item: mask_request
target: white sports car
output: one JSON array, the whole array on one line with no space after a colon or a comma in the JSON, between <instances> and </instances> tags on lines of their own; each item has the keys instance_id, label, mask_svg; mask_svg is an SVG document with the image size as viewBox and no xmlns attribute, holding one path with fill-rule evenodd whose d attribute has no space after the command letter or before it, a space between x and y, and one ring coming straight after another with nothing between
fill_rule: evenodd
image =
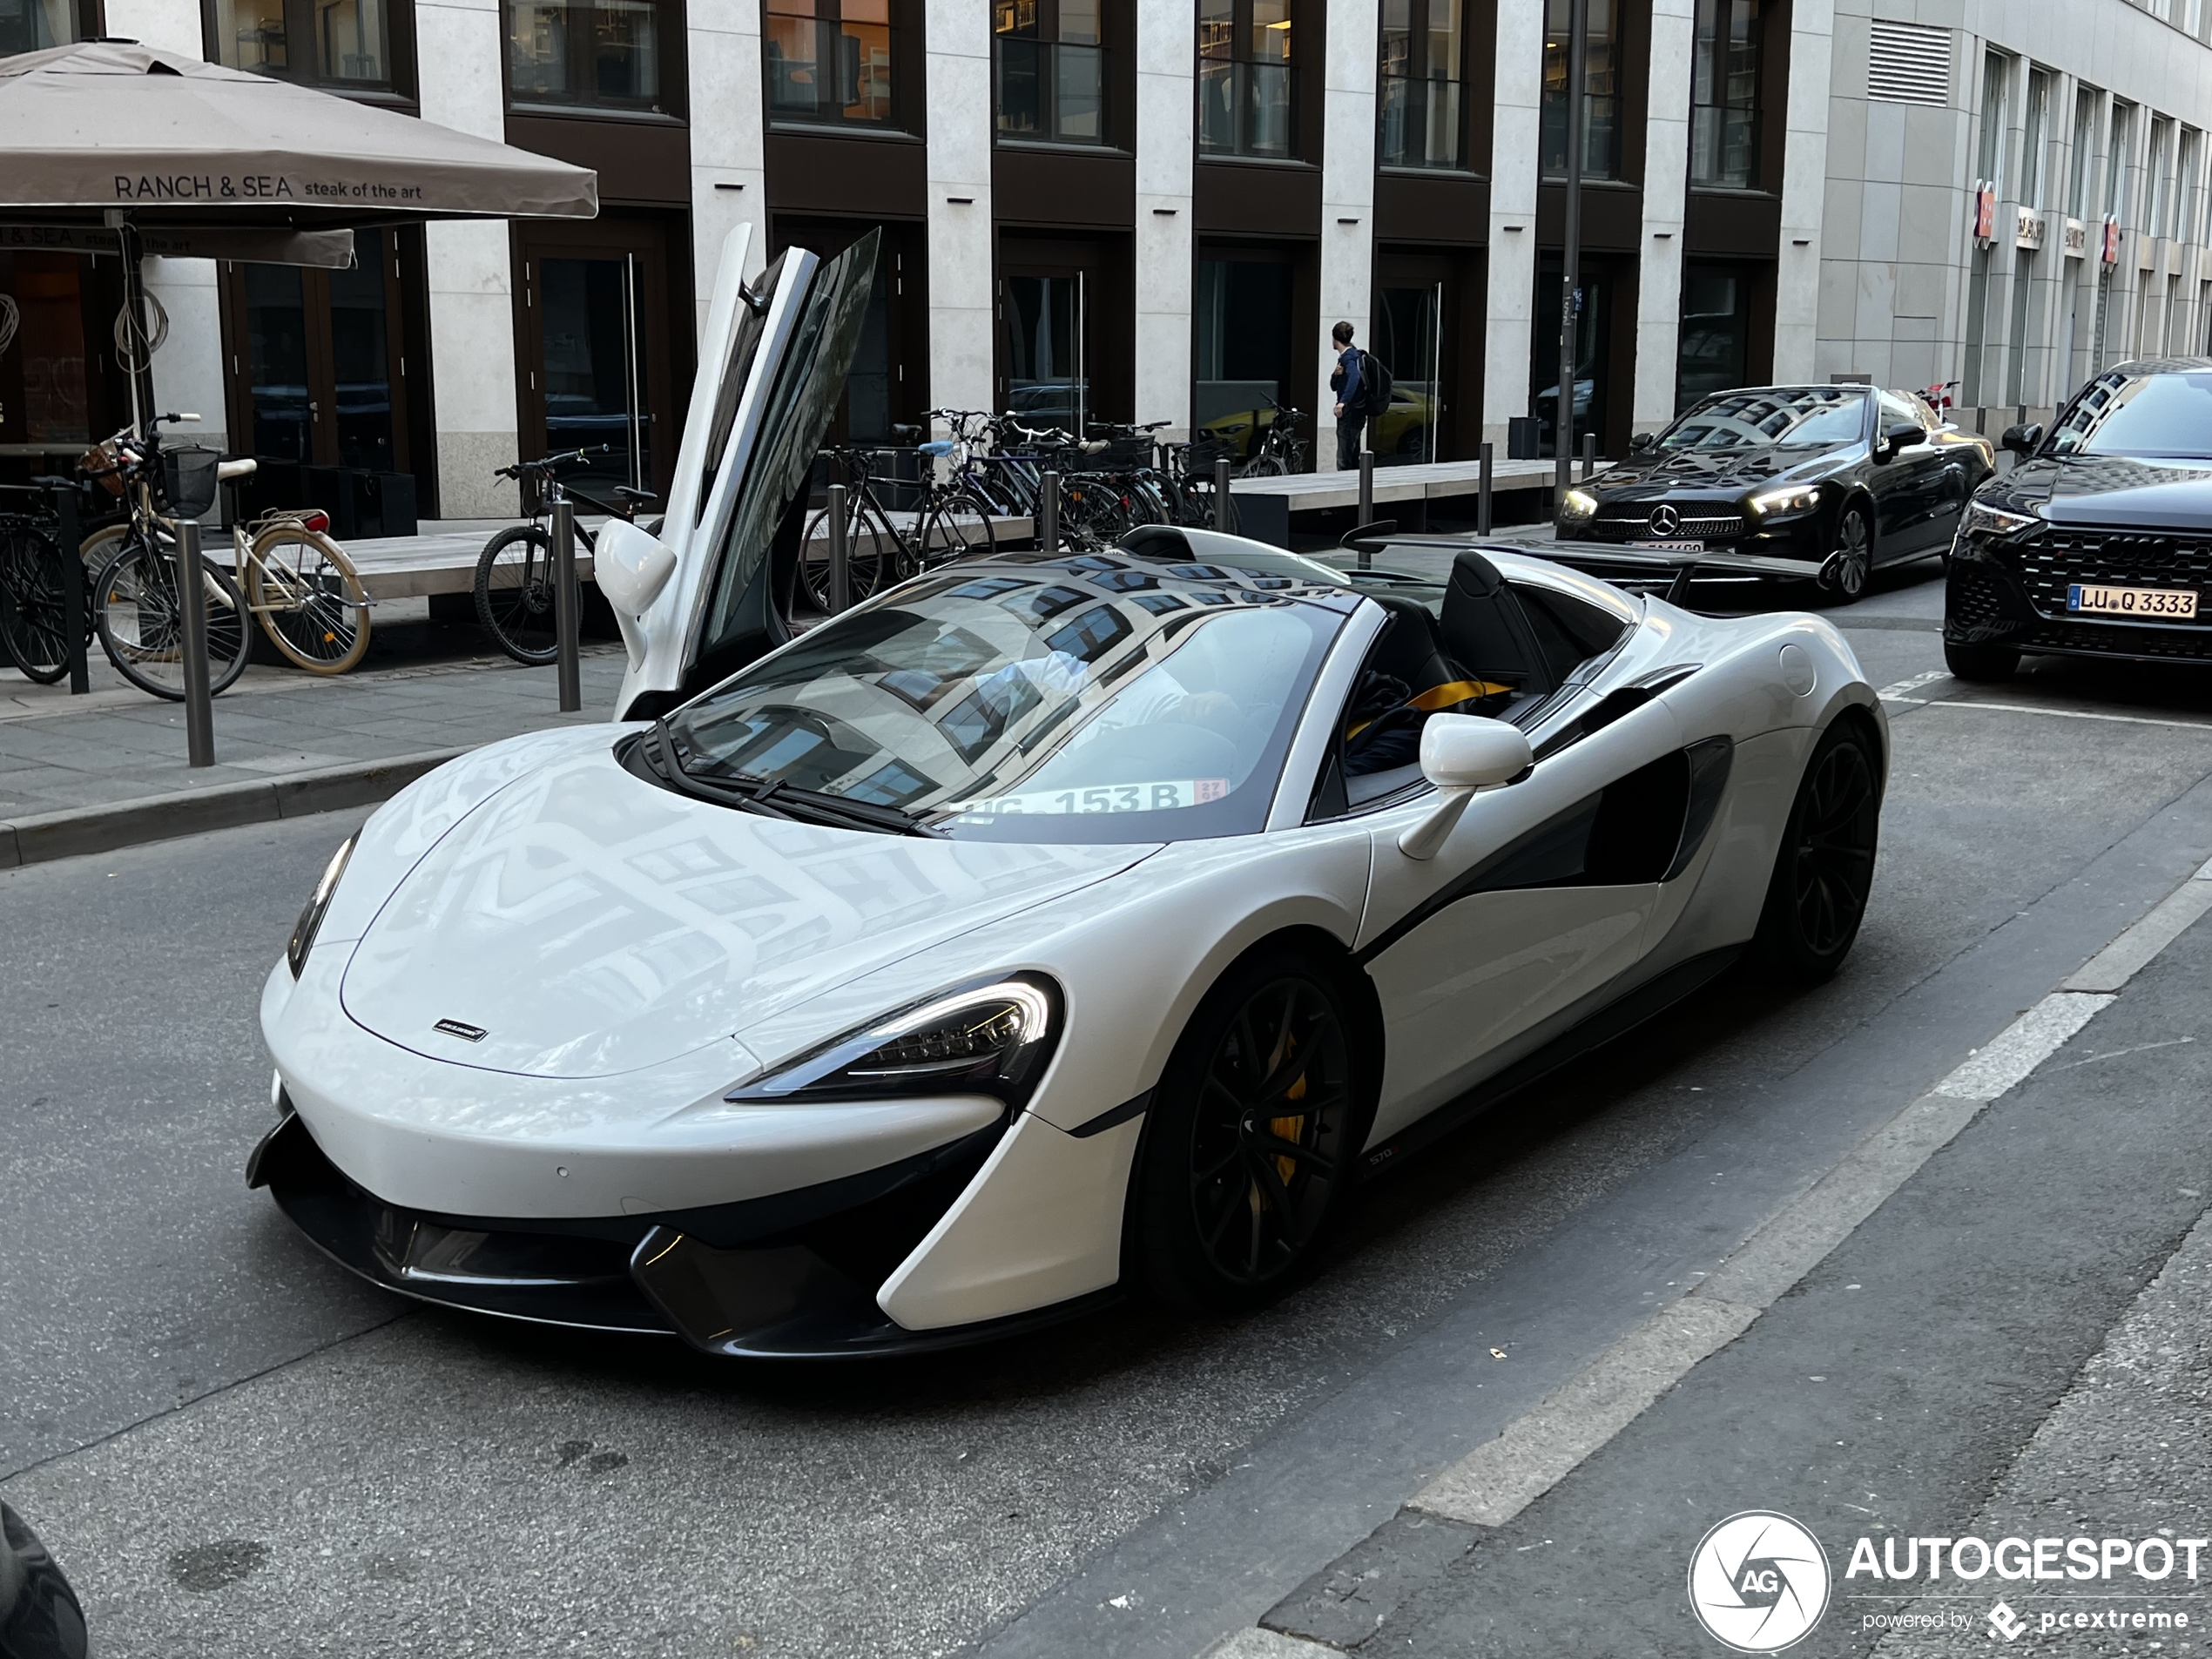
<instances>
[{"instance_id":1,"label":"white sports car","mask_svg":"<svg viewBox=\"0 0 2212 1659\"><path fill-rule=\"evenodd\" d=\"M1448 583L1340 572L1235 536L1153 527L1100 554L1013 553L922 575L790 641L772 592L792 564L773 556L847 363L873 260L867 246L828 262L793 251L753 289L718 291L685 451L660 536L610 528L597 564L631 651L619 720L496 744L421 779L378 811L333 860L263 995L280 1117L248 1169L314 1241L348 1268L404 1294L516 1318L676 1336L723 1355L852 1355L977 1339L1136 1289L1184 1307L1237 1308L1280 1294L1311 1268L1355 1180L1693 991L1747 950L1807 981L1831 974L1851 946L1871 879L1888 740L1880 705L1839 635L1809 615L1709 620L1510 551L1460 545Z\"/></svg>"}]
</instances>

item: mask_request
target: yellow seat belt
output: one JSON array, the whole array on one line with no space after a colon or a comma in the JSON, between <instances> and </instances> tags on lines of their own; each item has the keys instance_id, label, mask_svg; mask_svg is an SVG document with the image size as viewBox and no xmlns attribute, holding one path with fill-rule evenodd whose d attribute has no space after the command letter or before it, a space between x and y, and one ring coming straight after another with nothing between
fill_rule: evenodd
<instances>
[{"instance_id":1,"label":"yellow seat belt","mask_svg":"<svg viewBox=\"0 0 2212 1659\"><path fill-rule=\"evenodd\" d=\"M1463 680L1446 683L1414 695L1401 705L1425 713L1437 711L1467 701L1510 693L1512 686L1492 682ZM1370 720L1348 729L1345 734L1347 740L1353 739L1374 723Z\"/></svg>"}]
</instances>

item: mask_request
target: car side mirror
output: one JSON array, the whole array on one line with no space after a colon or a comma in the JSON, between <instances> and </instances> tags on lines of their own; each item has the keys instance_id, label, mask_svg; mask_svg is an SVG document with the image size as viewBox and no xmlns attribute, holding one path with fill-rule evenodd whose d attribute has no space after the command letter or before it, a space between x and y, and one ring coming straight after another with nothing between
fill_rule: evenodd
<instances>
[{"instance_id":1,"label":"car side mirror","mask_svg":"<svg viewBox=\"0 0 2212 1659\"><path fill-rule=\"evenodd\" d=\"M1925 435L1922 428L1915 422L1896 422L1885 428L1875 447L1874 459L1878 462L1886 462L1894 458L1900 450L1923 441Z\"/></svg>"},{"instance_id":2,"label":"car side mirror","mask_svg":"<svg viewBox=\"0 0 2212 1659\"><path fill-rule=\"evenodd\" d=\"M633 669L643 664L646 646L636 620L652 604L674 573L677 562L674 553L655 536L631 522L612 518L599 535L593 556L593 580L613 610Z\"/></svg>"},{"instance_id":3,"label":"car side mirror","mask_svg":"<svg viewBox=\"0 0 2212 1659\"><path fill-rule=\"evenodd\" d=\"M1408 858L1424 860L1434 857L1477 792L1515 783L1533 770L1534 756L1525 733L1507 723L1481 717L1440 713L1432 715L1423 727L1419 759L1425 778L1437 788L1438 798L1427 814L1399 837L1399 849Z\"/></svg>"},{"instance_id":4,"label":"car side mirror","mask_svg":"<svg viewBox=\"0 0 2212 1659\"><path fill-rule=\"evenodd\" d=\"M2000 436L2000 442L2002 448L2022 457L2031 456L2042 442L2045 429L2041 422L2013 425L2006 428Z\"/></svg>"},{"instance_id":5,"label":"car side mirror","mask_svg":"<svg viewBox=\"0 0 2212 1659\"><path fill-rule=\"evenodd\" d=\"M1638 432L1632 435L1629 440L1629 448L1631 453L1640 452L1649 448L1656 443L1656 435L1649 432Z\"/></svg>"}]
</instances>

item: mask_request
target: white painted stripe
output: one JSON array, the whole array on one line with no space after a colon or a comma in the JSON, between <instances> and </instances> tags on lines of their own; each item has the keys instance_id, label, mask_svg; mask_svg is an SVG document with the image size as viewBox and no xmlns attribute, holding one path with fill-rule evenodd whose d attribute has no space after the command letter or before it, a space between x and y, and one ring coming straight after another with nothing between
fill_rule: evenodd
<instances>
[{"instance_id":1,"label":"white painted stripe","mask_svg":"<svg viewBox=\"0 0 2212 1659\"><path fill-rule=\"evenodd\" d=\"M1337 1649L1256 1626L1237 1631L1206 1648L1198 1659L1344 1659Z\"/></svg>"},{"instance_id":2,"label":"white painted stripe","mask_svg":"<svg viewBox=\"0 0 2212 1659\"><path fill-rule=\"evenodd\" d=\"M1911 693L1926 685L1951 677L1946 670L1931 670L1913 676L1881 689L1877 693L1878 698L1884 701L1901 701L1909 699Z\"/></svg>"},{"instance_id":3,"label":"white painted stripe","mask_svg":"<svg viewBox=\"0 0 2212 1659\"><path fill-rule=\"evenodd\" d=\"M2115 997L2061 991L2050 994L1933 1087L1932 1094L1982 1102L1994 1101L2021 1082Z\"/></svg>"},{"instance_id":4,"label":"white painted stripe","mask_svg":"<svg viewBox=\"0 0 2212 1659\"><path fill-rule=\"evenodd\" d=\"M2114 993L2201 916L2212 910L2212 880L2201 875L2186 882L2063 982L2065 991L2089 993Z\"/></svg>"},{"instance_id":5,"label":"white painted stripe","mask_svg":"<svg viewBox=\"0 0 2212 1659\"><path fill-rule=\"evenodd\" d=\"M1423 1488L1411 1501L1411 1507L1468 1524L1502 1526L1621 1431L1694 1366L1747 1329L1762 1311L1701 1295L1683 1298L1652 1316L1494 1440L1478 1447Z\"/></svg>"},{"instance_id":6,"label":"white painted stripe","mask_svg":"<svg viewBox=\"0 0 2212 1659\"><path fill-rule=\"evenodd\" d=\"M2212 732L2212 722L2157 718L1953 698L1935 699L1895 699L1915 702L1920 706L1932 706L1947 709L1973 709L2026 713L2094 721L2139 725Z\"/></svg>"}]
</instances>

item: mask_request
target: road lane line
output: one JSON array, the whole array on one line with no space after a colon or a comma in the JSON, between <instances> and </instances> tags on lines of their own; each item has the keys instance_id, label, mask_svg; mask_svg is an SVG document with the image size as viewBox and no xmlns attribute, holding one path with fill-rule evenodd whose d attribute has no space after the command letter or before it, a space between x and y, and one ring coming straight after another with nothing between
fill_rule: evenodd
<instances>
[{"instance_id":1,"label":"road lane line","mask_svg":"<svg viewBox=\"0 0 2212 1659\"><path fill-rule=\"evenodd\" d=\"M2212 860L2193 877L2119 936L2062 984L2070 992L2117 992L2136 973L2198 918L2212 908Z\"/></svg>"},{"instance_id":2,"label":"road lane line","mask_svg":"<svg viewBox=\"0 0 2212 1659\"><path fill-rule=\"evenodd\" d=\"M2115 997L2054 991L1857 1147L1799 1198L1784 1209L1697 1287L1622 1338L1538 1406L1423 1487L1409 1507L1472 1525L1502 1526L1608 1441L1699 1362L1749 1328L1762 1312L1838 1246L1990 1103L2017 1086Z\"/></svg>"},{"instance_id":3,"label":"road lane line","mask_svg":"<svg viewBox=\"0 0 2212 1659\"><path fill-rule=\"evenodd\" d=\"M1928 699L1913 699L1910 695L1923 687L1937 681L1951 678L1947 670L1932 670L1919 673L1881 689L1876 693L1880 701L1925 701Z\"/></svg>"},{"instance_id":4,"label":"road lane line","mask_svg":"<svg viewBox=\"0 0 2212 1659\"><path fill-rule=\"evenodd\" d=\"M2058 708L2048 706L1952 698L1927 699L1892 698L1885 692L1880 694L1885 699L1910 703L1916 706L2020 712L2054 717L2212 732L2212 721L2195 721Z\"/></svg>"}]
</instances>

